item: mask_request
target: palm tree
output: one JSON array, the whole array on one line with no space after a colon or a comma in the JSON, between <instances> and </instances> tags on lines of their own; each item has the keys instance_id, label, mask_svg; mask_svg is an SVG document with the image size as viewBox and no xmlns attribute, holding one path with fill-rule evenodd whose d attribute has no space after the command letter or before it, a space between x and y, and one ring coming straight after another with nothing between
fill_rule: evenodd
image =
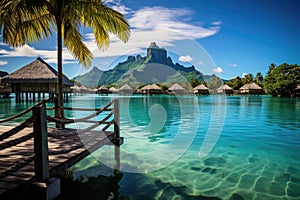
<instances>
[{"instance_id":1,"label":"palm tree","mask_svg":"<svg viewBox=\"0 0 300 200\"><path fill-rule=\"evenodd\" d=\"M244 84L248 84L253 82L253 74L246 74L243 79L244 80Z\"/></svg>"},{"instance_id":2,"label":"palm tree","mask_svg":"<svg viewBox=\"0 0 300 200\"><path fill-rule=\"evenodd\" d=\"M1 0L0 7L0 32L2 32L3 41L13 47L19 46L46 38L56 32L57 36L57 57L58 79L58 93L60 105L60 114L63 119L64 115L63 110L62 56L62 52L63 44L78 61L85 67L91 66L93 58L93 54L88 48L82 40L83 39L80 30L81 26L92 28L97 45L100 49L104 49L108 48L110 41L109 33L115 35L124 42L128 41L130 33L130 28L128 23L122 14L104 5L102 0Z\"/></svg>"}]
</instances>

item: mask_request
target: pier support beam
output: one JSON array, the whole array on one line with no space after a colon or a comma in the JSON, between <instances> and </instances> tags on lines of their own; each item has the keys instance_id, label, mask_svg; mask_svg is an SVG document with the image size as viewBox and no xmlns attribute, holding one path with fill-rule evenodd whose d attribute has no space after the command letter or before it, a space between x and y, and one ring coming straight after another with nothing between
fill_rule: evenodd
<instances>
[{"instance_id":1,"label":"pier support beam","mask_svg":"<svg viewBox=\"0 0 300 200\"><path fill-rule=\"evenodd\" d=\"M48 200L52 200L60 194L60 179L53 178L49 178L49 168L48 145L47 121L46 114L46 109L45 105L33 108L33 115L35 118L33 125L34 137L34 151L35 155L34 164L36 182L33 183L32 187L33 193L35 198L39 199Z\"/></svg>"},{"instance_id":2,"label":"pier support beam","mask_svg":"<svg viewBox=\"0 0 300 200\"><path fill-rule=\"evenodd\" d=\"M120 114L119 105L119 101L118 99L114 99L113 101L114 107L113 111L114 117L114 139L112 142L115 146L115 156L114 173L116 174L119 172L120 168L120 146L123 142L123 138L120 137Z\"/></svg>"},{"instance_id":3,"label":"pier support beam","mask_svg":"<svg viewBox=\"0 0 300 200\"><path fill-rule=\"evenodd\" d=\"M55 118L62 118L60 106L58 105L60 105L59 102L59 98L56 96L55 95L54 100L55 114ZM61 129L65 128L65 125L60 123L56 123L58 122L54 123L56 124L56 128L61 128Z\"/></svg>"},{"instance_id":4,"label":"pier support beam","mask_svg":"<svg viewBox=\"0 0 300 200\"><path fill-rule=\"evenodd\" d=\"M50 178L45 182L34 182L32 185L32 199L48 200L52 200L53 199L59 195L61 191L61 184L60 179L56 178Z\"/></svg>"},{"instance_id":5,"label":"pier support beam","mask_svg":"<svg viewBox=\"0 0 300 200\"><path fill-rule=\"evenodd\" d=\"M35 118L33 125L34 139L34 148L35 158L34 162L35 174L38 181L42 181L48 179L49 177L49 168L48 147L48 140L47 127L46 110L45 106L41 106L43 107L37 107L33 108L33 115Z\"/></svg>"}]
</instances>

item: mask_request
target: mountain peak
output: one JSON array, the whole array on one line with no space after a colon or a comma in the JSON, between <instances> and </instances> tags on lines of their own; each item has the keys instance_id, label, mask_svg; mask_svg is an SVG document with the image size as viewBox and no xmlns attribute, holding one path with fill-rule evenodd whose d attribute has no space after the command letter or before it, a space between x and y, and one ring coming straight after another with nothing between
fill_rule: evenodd
<instances>
[{"instance_id":1,"label":"mountain peak","mask_svg":"<svg viewBox=\"0 0 300 200\"><path fill-rule=\"evenodd\" d=\"M155 63L166 64L167 56L167 51L163 48L159 48L161 47L157 46L155 42L152 42L148 48L147 51L147 58L149 58L149 63Z\"/></svg>"},{"instance_id":2,"label":"mountain peak","mask_svg":"<svg viewBox=\"0 0 300 200\"><path fill-rule=\"evenodd\" d=\"M153 48L158 49L159 48L156 44L155 42L151 42L150 46L147 48Z\"/></svg>"},{"instance_id":3,"label":"mountain peak","mask_svg":"<svg viewBox=\"0 0 300 200\"><path fill-rule=\"evenodd\" d=\"M109 85L109 84L124 83L130 82L134 85L150 83L156 82L159 83L164 83L180 81L180 75L184 76L189 81L193 79L197 79L203 81L202 75L204 76L201 72L197 71L194 66L186 67L178 63L174 64L171 57L166 55L168 52L163 48L161 48L153 41L147 49L147 56L143 57L139 55L134 56L130 54L125 61L119 63L113 68L106 71L101 71L99 68L95 67L88 73L84 75L73 78L82 84L86 86ZM206 78L211 76L205 76Z\"/></svg>"}]
</instances>

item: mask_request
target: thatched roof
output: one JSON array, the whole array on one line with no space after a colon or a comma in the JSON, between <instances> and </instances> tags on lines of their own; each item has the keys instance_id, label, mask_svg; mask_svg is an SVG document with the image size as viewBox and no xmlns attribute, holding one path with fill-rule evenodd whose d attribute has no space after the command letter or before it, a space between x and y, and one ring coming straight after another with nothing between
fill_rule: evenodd
<instances>
[{"instance_id":1,"label":"thatched roof","mask_svg":"<svg viewBox=\"0 0 300 200\"><path fill-rule=\"evenodd\" d=\"M248 90L246 89L250 90L248 89L255 90L262 90L262 88L255 83L249 83L251 84L246 84L241 87L240 90Z\"/></svg>"},{"instance_id":2,"label":"thatched roof","mask_svg":"<svg viewBox=\"0 0 300 200\"><path fill-rule=\"evenodd\" d=\"M185 90L183 87L176 83L175 84L171 86L168 90L171 91L179 91L182 90L180 91Z\"/></svg>"},{"instance_id":3,"label":"thatched roof","mask_svg":"<svg viewBox=\"0 0 300 200\"><path fill-rule=\"evenodd\" d=\"M133 91L133 89L127 84L123 85L119 90L120 91Z\"/></svg>"},{"instance_id":4,"label":"thatched roof","mask_svg":"<svg viewBox=\"0 0 300 200\"><path fill-rule=\"evenodd\" d=\"M86 91L90 90L90 89L82 85L83 86L71 86L70 89L72 89L74 91Z\"/></svg>"},{"instance_id":5,"label":"thatched roof","mask_svg":"<svg viewBox=\"0 0 300 200\"><path fill-rule=\"evenodd\" d=\"M107 87L103 85L104 86L101 86L97 89L100 90L108 90L108 88Z\"/></svg>"},{"instance_id":6,"label":"thatched roof","mask_svg":"<svg viewBox=\"0 0 300 200\"><path fill-rule=\"evenodd\" d=\"M118 92L118 89L114 88L116 87L113 87L109 88L109 91L112 92Z\"/></svg>"},{"instance_id":7,"label":"thatched roof","mask_svg":"<svg viewBox=\"0 0 300 200\"><path fill-rule=\"evenodd\" d=\"M201 84L197 86L193 89L196 90L210 90L203 84Z\"/></svg>"},{"instance_id":8,"label":"thatched roof","mask_svg":"<svg viewBox=\"0 0 300 200\"><path fill-rule=\"evenodd\" d=\"M80 89L79 86L75 85L76 86L71 86L70 89L75 90L79 90Z\"/></svg>"},{"instance_id":9,"label":"thatched roof","mask_svg":"<svg viewBox=\"0 0 300 200\"><path fill-rule=\"evenodd\" d=\"M161 88L155 84L150 84L152 85L147 85L141 88L140 90L161 90Z\"/></svg>"},{"instance_id":10,"label":"thatched roof","mask_svg":"<svg viewBox=\"0 0 300 200\"><path fill-rule=\"evenodd\" d=\"M226 84L221 86L216 90L220 91L218 90L234 90Z\"/></svg>"},{"instance_id":11,"label":"thatched roof","mask_svg":"<svg viewBox=\"0 0 300 200\"><path fill-rule=\"evenodd\" d=\"M3 82L10 83L57 83L57 78L58 72L55 70L47 63L39 57L36 60L28 64L16 71L2 78ZM63 76L63 85L67 85L71 86L75 84L71 81L64 75Z\"/></svg>"}]
</instances>

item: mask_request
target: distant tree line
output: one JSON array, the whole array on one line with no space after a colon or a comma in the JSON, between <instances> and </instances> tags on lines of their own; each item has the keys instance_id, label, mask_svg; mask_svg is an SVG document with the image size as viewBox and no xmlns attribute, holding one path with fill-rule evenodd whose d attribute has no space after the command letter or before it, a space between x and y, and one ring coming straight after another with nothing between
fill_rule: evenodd
<instances>
[{"instance_id":1,"label":"distant tree line","mask_svg":"<svg viewBox=\"0 0 300 200\"><path fill-rule=\"evenodd\" d=\"M274 65L276 64L271 64L268 71L264 81L264 87L268 94L270 94L273 96L294 96L296 91L295 92L295 88L299 85L300 85L300 66L296 64L287 64L285 63L278 66Z\"/></svg>"},{"instance_id":2,"label":"distant tree line","mask_svg":"<svg viewBox=\"0 0 300 200\"><path fill-rule=\"evenodd\" d=\"M254 78L253 74L247 74L243 77L241 78L238 76L232 79L225 83L227 84L235 90L237 90L241 87L246 84L253 83L253 82L262 87L264 86L264 78L260 71L258 72Z\"/></svg>"},{"instance_id":3,"label":"distant tree line","mask_svg":"<svg viewBox=\"0 0 300 200\"><path fill-rule=\"evenodd\" d=\"M255 76L252 74L247 74L242 78L238 76L225 83L235 90L239 90L243 85L251 83L255 83L264 89L265 93L274 96L295 96L297 86L300 85L300 66L296 64L290 64L284 63L278 66L277 67L273 62L270 66L265 78L260 71ZM214 85L219 86L221 79L217 80L202 82L194 79L189 82L193 88L202 83L210 88Z\"/></svg>"}]
</instances>

